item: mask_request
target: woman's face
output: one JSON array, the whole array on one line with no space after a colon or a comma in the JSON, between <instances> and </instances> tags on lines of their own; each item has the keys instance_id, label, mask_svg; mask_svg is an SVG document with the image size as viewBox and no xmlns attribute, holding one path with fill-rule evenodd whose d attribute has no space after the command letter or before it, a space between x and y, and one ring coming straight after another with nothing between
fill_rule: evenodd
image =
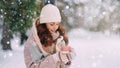
<instances>
[{"instance_id":1,"label":"woman's face","mask_svg":"<svg viewBox=\"0 0 120 68\"><path fill-rule=\"evenodd\" d=\"M59 23L55 22L49 22L51 23L46 23L47 30L48 29L50 32L51 33L57 32L55 31L58 29L59 25Z\"/></svg>"}]
</instances>

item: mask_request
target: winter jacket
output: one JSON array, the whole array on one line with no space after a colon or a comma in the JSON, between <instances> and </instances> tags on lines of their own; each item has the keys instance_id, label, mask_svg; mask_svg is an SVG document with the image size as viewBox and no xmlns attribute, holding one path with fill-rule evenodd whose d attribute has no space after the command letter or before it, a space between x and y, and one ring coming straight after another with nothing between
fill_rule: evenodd
<instances>
[{"instance_id":1,"label":"winter jacket","mask_svg":"<svg viewBox=\"0 0 120 68\"><path fill-rule=\"evenodd\" d=\"M41 42L40 44L40 39L38 37L35 22L33 22L33 25L31 34L28 39L25 43L24 52L24 57L26 68L69 68L70 66L71 65L66 65L60 62L58 61L60 61L59 56L59 52L53 53L55 54L51 54L49 53L43 48ZM57 47L55 48L59 51L59 47ZM74 55L74 52L71 52L71 55ZM65 42L61 43L64 44L64 43Z\"/></svg>"}]
</instances>

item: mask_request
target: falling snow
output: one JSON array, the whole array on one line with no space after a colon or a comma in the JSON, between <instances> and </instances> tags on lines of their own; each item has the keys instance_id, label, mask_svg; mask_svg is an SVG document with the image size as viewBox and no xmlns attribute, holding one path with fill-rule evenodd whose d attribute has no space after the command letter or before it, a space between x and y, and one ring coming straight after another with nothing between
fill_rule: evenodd
<instances>
[{"instance_id":1,"label":"falling snow","mask_svg":"<svg viewBox=\"0 0 120 68\"><path fill-rule=\"evenodd\" d=\"M74 48L77 56L74 59L72 63L71 68L120 68L120 42L119 44L120 38L120 32L118 32L120 28L119 19L120 16L118 16L120 12L119 11L118 6L120 6L118 1L116 0L115 1L109 0L70 0L66 0L64 1L68 3L67 4L63 9L62 11L65 15L70 25L74 25L75 23L80 22L81 22L83 28L73 29L69 32L68 33L68 34L70 41L69 45ZM0 68L25 68L24 57L23 52L24 48L25 47L20 45L20 36L19 34L17 35L13 35L13 39L12 40L7 42L7 44L11 43L12 51L5 51L1 50L1 43L0 46ZM86 29L84 28L87 28L91 26L94 27L96 27L100 24L98 23L105 22L103 21L107 22L106 29L102 30L104 31L95 32L89 31ZM0 11L4 14L8 14L5 12L3 12L3 9L0 9ZM21 0L18 0L20 5L22 4ZM78 20L76 20L81 18L85 21ZM33 19L31 16L27 15L28 18L29 16L32 20ZM112 24L111 26L107 27L108 24ZM81 5L74 8L75 5ZM0 18L3 18L3 15L0 15ZM2 34L1 26L0 29L0 34L1 32ZM13 15L17 13L13 11ZM2 38L1 33L0 35L0 39ZM111 33L111 31L115 32L116 33ZM15 2L10 3L13 5L14 3ZM0 26L2 25L0 20ZM22 22L23 22L23 20L19 20ZM18 15L21 16L21 14ZM21 26L23 25L22 23ZM17 27L16 24L15 26ZM103 28L102 26L101 29ZM30 10L29 12L31 12ZM35 12L34 14L36 14ZM78 21L76 22L74 21ZM28 32L27 34L29 34Z\"/></svg>"},{"instance_id":2,"label":"falling snow","mask_svg":"<svg viewBox=\"0 0 120 68\"><path fill-rule=\"evenodd\" d=\"M113 35L108 37L101 33L96 33L98 32L94 33L90 32L83 29L73 29L75 30L71 30L68 34L70 40L70 44L68 44L74 48L77 55L73 61L72 66L71 64L71 68L120 68L120 48L119 44L120 46L119 40L120 42L119 36ZM23 53L23 51L24 47L22 45L21 47L19 46L20 40L19 36L14 36L14 39L11 40L11 44L12 44L13 51L2 51L1 49L0 54L0 67L3 68L25 68ZM19 64L15 64L19 62L20 62Z\"/></svg>"}]
</instances>

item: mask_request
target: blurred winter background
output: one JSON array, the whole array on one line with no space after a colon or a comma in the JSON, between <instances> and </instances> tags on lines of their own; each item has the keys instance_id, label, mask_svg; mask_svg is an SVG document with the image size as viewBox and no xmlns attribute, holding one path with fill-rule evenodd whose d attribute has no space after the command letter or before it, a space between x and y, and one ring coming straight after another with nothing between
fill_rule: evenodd
<instances>
[{"instance_id":1,"label":"blurred winter background","mask_svg":"<svg viewBox=\"0 0 120 68\"><path fill-rule=\"evenodd\" d=\"M74 48L77 55L75 59L73 61L71 68L120 68L120 19L120 0L57 0L56 3L60 10L62 15L62 23L66 28L67 29L70 42L70 44L68 44ZM38 16L39 16L40 10L43 5L43 0L0 0L0 68L25 68L23 51L24 47L23 45L29 35L29 31L33 20Z\"/></svg>"}]
</instances>

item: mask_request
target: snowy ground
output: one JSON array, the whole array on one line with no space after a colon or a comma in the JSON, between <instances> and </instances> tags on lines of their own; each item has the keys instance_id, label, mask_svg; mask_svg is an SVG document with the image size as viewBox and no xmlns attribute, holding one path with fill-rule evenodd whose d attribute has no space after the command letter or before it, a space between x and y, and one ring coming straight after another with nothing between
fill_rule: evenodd
<instances>
[{"instance_id":1,"label":"snowy ground","mask_svg":"<svg viewBox=\"0 0 120 68\"><path fill-rule=\"evenodd\" d=\"M71 42L71 44L75 49L77 53L77 57L75 59L73 63L72 68L120 68L120 45L119 40L82 40L72 39ZM72 43L73 42L75 43Z\"/></svg>"},{"instance_id":2,"label":"snowy ground","mask_svg":"<svg viewBox=\"0 0 120 68\"><path fill-rule=\"evenodd\" d=\"M75 59L74 58L73 63L71 67L72 68L120 68L120 42L119 44L120 39L119 39L120 37L115 35L109 35L109 33L107 33L104 35L101 33L89 32L82 29L77 29L72 31L68 34L70 39L70 44L68 44L74 48L77 55ZM23 55L23 47L18 47L19 39L19 37L16 37L16 39L12 40L12 45L13 51L10 51L6 52L0 51L0 68L25 68L24 60Z\"/></svg>"}]
</instances>

